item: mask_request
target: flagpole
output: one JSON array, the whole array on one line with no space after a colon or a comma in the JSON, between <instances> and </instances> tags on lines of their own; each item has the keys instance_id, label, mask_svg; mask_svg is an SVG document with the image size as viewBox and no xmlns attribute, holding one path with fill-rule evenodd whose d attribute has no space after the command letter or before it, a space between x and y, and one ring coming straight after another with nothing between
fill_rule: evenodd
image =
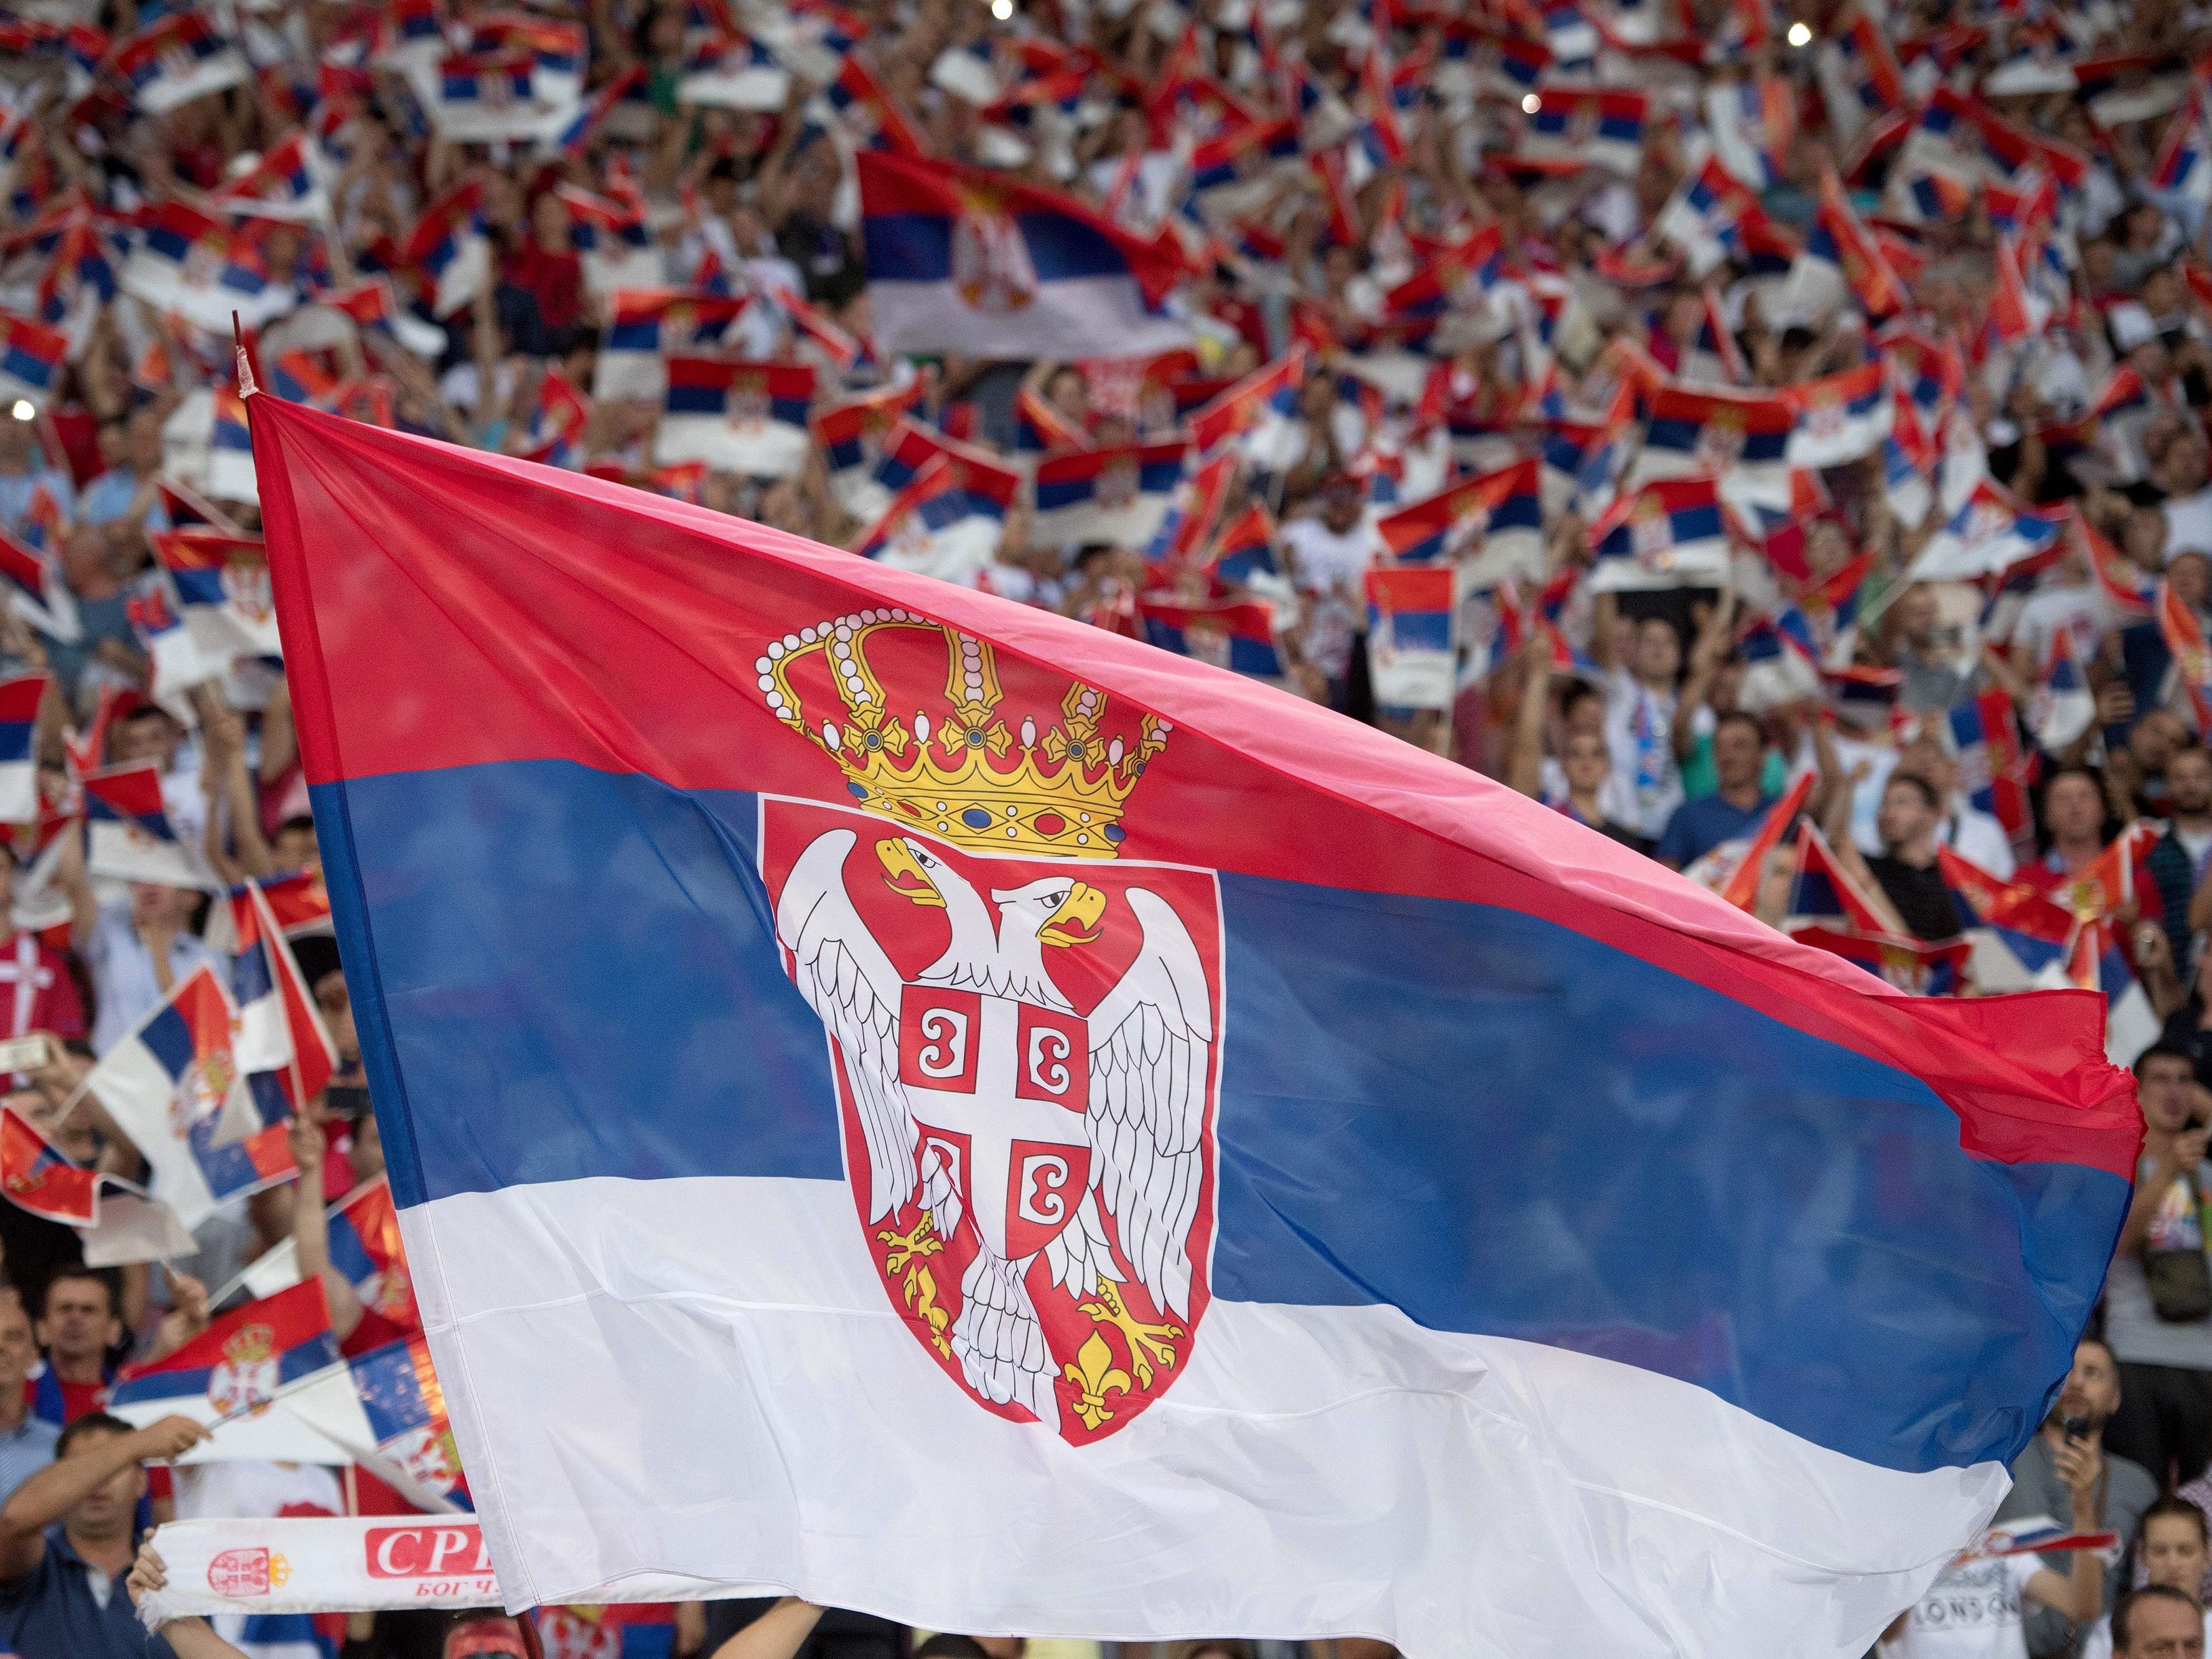
<instances>
[{"instance_id":1,"label":"flagpole","mask_svg":"<svg viewBox=\"0 0 2212 1659\"><path fill-rule=\"evenodd\" d=\"M52 1127L57 1130L66 1123L78 1103L88 1091L90 1077L96 1066L89 1068L57 1111Z\"/></svg>"}]
</instances>

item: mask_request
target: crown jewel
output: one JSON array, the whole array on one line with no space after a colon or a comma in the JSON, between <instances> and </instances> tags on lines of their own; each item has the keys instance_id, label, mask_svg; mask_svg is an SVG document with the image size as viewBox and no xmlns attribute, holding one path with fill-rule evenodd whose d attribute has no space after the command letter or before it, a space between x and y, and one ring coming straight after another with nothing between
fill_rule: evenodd
<instances>
[{"instance_id":1,"label":"crown jewel","mask_svg":"<svg viewBox=\"0 0 2212 1659\"><path fill-rule=\"evenodd\" d=\"M1078 682L1063 696L1059 720L1041 731L1030 717L1012 731L998 712L1002 697L991 645L902 609L859 611L786 635L756 661L758 683L770 712L834 760L846 776L848 790L863 809L969 848L1078 858L1112 858L1124 838L1119 820L1146 763L1164 747L1171 726L1154 715L1143 715L1133 745L1100 730L1109 699ZM946 713L935 722L919 708L906 720L892 711L866 654L869 640L886 630L918 630L943 637L947 651ZM842 719L811 717L790 678L794 665L818 656L842 704Z\"/></svg>"}]
</instances>

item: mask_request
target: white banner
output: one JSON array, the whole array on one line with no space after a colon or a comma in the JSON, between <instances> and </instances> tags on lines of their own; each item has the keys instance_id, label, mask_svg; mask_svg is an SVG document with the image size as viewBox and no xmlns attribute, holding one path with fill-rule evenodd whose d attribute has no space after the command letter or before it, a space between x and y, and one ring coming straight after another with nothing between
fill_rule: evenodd
<instances>
[{"instance_id":1,"label":"white banner","mask_svg":"<svg viewBox=\"0 0 2212 1659\"><path fill-rule=\"evenodd\" d=\"M227 1613L263 1613L374 1610L430 1605L455 1607L497 1607L502 1599L475 1518L462 1517L309 1517L197 1520L171 1522L158 1528L152 1541L166 1568L167 1584L141 1602L141 1616L151 1629L174 1618Z\"/></svg>"},{"instance_id":2,"label":"white banner","mask_svg":"<svg viewBox=\"0 0 2212 1659\"><path fill-rule=\"evenodd\" d=\"M449 1608L498 1607L503 1600L476 1516L228 1518L173 1522L156 1529L151 1542L165 1565L167 1583L140 1603L140 1615L149 1629L179 1618L221 1614L347 1612L433 1606ZM773 1587L711 1585L687 1579L642 1575L625 1583L616 1599L642 1603L697 1598L704 1595L781 1595Z\"/></svg>"}]
</instances>

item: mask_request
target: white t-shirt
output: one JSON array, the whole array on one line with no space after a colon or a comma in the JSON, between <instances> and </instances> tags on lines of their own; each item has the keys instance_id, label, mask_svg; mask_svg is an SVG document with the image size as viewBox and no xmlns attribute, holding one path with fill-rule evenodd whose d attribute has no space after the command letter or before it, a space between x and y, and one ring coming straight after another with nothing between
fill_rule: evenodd
<instances>
[{"instance_id":1,"label":"white t-shirt","mask_svg":"<svg viewBox=\"0 0 2212 1659\"><path fill-rule=\"evenodd\" d=\"M1615 668L1607 680L1605 733L1615 776L1625 781L1636 807L1627 826L1654 840L1662 834L1670 816L1685 798L1679 767L1673 748L1672 725L1677 702L1675 693L1653 693L1625 669Z\"/></svg>"},{"instance_id":2,"label":"white t-shirt","mask_svg":"<svg viewBox=\"0 0 2212 1659\"><path fill-rule=\"evenodd\" d=\"M1939 823L1937 842L2001 879L2010 879L2016 869L2016 858L2008 838L1994 816L1960 804Z\"/></svg>"},{"instance_id":3,"label":"white t-shirt","mask_svg":"<svg viewBox=\"0 0 2212 1659\"><path fill-rule=\"evenodd\" d=\"M2022 604L2013 627L2013 641L2033 673L2039 677L2060 629L2069 632L2077 662L2087 662L2094 655L2103 628L2101 603L2097 590L2087 585L2064 584L2039 587L2029 594Z\"/></svg>"},{"instance_id":4,"label":"white t-shirt","mask_svg":"<svg viewBox=\"0 0 2212 1659\"><path fill-rule=\"evenodd\" d=\"M1947 1568L1909 1613L1899 1637L1880 1646L1885 1659L2026 1659L2027 1650L2021 1599L2024 1586L2042 1569L2039 1557L2033 1553L1975 1560Z\"/></svg>"},{"instance_id":5,"label":"white t-shirt","mask_svg":"<svg viewBox=\"0 0 2212 1659\"><path fill-rule=\"evenodd\" d=\"M337 1516L344 1513L344 1499L337 1476L328 1468L254 1460L233 1460L187 1466L175 1471L174 1507L178 1520L317 1514Z\"/></svg>"},{"instance_id":6,"label":"white t-shirt","mask_svg":"<svg viewBox=\"0 0 2212 1659\"><path fill-rule=\"evenodd\" d=\"M2112 1659L2112 1644L2110 1614L2100 1618L2085 1636L2077 1659ZM2212 1612L2208 1612L2203 1619L2207 1650L2212 1652Z\"/></svg>"},{"instance_id":7,"label":"white t-shirt","mask_svg":"<svg viewBox=\"0 0 2212 1659\"><path fill-rule=\"evenodd\" d=\"M1172 202L1172 193L1183 172L1183 162L1170 151L1152 150L1146 152L1135 167L1122 200L1117 205L1119 220L1125 224L1156 225L1164 217ZM1091 164L1086 175L1103 202L1110 197L1121 176L1126 154L1103 158Z\"/></svg>"},{"instance_id":8,"label":"white t-shirt","mask_svg":"<svg viewBox=\"0 0 2212 1659\"><path fill-rule=\"evenodd\" d=\"M2205 865L2208 850L2212 850L2212 830L2193 832L2184 830L2176 823L2172 832L2191 860L2193 871L2200 880Z\"/></svg>"},{"instance_id":9,"label":"white t-shirt","mask_svg":"<svg viewBox=\"0 0 2212 1659\"><path fill-rule=\"evenodd\" d=\"M1063 577L1042 578L1024 567L1014 563L994 562L985 569L983 585L991 592L1024 604L1056 611L1065 599L1068 585Z\"/></svg>"},{"instance_id":10,"label":"white t-shirt","mask_svg":"<svg viewBox=\"0 0 2212 1659\"><path fill-rule=\"evenodd\" d=\"M2168 500L2161 509L2167 530L2165 554L2169 560L2179 551L2212 552L2212 489Z\"/></svg>"},{"instance_id":11,"label":"white t-shirt","mask_svg":"<svg viewBox=\"0 0 2212 1659\"><path fill-rule=\"evenodd\" d=\"M1871 857L1883 851L1877 826L1879 806L1889 776L1898 763L1898 751L1893 746L1839 735L1834 739L1838 763L1846 776L1863 761L1869 769L1853 793L1850 823L1852 838L1863 853Z\"/></svg>"},{"instance_id":12,"label":"white t-shirt","mask_svg":"<svg viewBox=\"0 0 2212 1659\"><path fill-rule=\"evenodd\" d=\"M1291 520L1281 527L1280 537L1294 562L1295 585L1308 599L1304 620L1306 656L1331 680L1341 678L1348 669L1352 640L1364 625L1364 575L1374 555L1375 535L1364 519L1340 534L1315 517Z\"/></svg>"}]
</instances>

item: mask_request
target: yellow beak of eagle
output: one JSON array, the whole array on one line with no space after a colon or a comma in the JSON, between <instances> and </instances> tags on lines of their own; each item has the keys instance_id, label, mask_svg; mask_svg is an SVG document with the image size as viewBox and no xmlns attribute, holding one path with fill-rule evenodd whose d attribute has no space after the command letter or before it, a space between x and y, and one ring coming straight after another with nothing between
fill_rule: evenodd
<instances>
[{"instance_id":1,"label":"yellow beak of eagle","mask_svg":"<svg viewBox=\"0 0 2212 1659\"><path fill-rule=\"evenodd\" d=\"M876 854L884 871L887 886L916 905L943 908L945 901L906 841L889 838L877 843Z\"/></svg>"},{"instance_id":2,"label":"yellow beak of eagle","mask_svg":"<svg viewBox=\"0 0 2212 1659\"><path fill-rule=\"evenodd\" d=\"M1042 943L1063 946L1081 945L1098 938L1098 924L1107 905L1107 896L1101 890L1078 881L1036 935Z\"/></svg>"}]
</instances>

